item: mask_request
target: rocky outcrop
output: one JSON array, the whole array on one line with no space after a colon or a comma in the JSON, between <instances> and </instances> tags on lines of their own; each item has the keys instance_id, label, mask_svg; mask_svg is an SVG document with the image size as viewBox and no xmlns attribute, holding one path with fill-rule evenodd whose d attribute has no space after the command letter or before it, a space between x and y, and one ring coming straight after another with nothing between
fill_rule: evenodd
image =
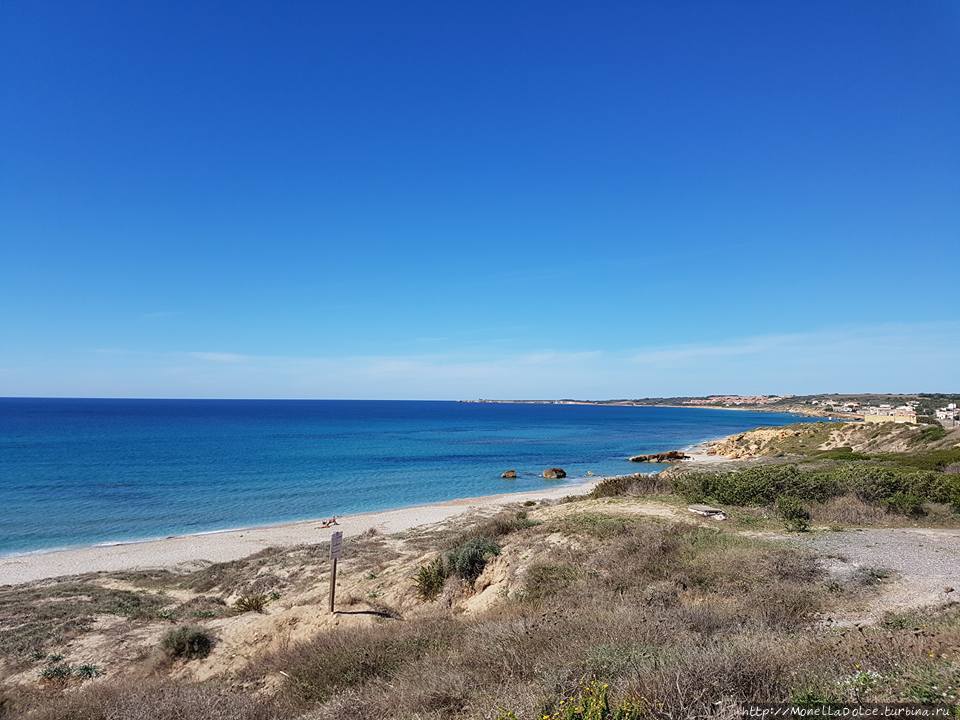
<instances>
[{"instance_id":1,"label":"rocky outcrop","mask_svg":"<svg viewBox=\"0 0 960 720\"><path fill-rule=\"evenodd\" d=\"M960 429L949 432L945 437L931 442L924 439L922 426L906 424L880 423L835 422L831 423L809 423L771 428L760 428L708 443L707 454L716 455L732 459L749 459L758 457L811 456L823 451L848 449L857 453L895 453L914 452L925 449L947 448L960 441Z\"/></svg>"},{"instance_id":2,"label":"rocky outcrop","mask_svg":"<svg viewBox=\"0 0 960 720\"><path fill-rule=\"evenodd\" d=\"M517 479L517 471L513 469L508 469L501 474L501 478L506 479Z\"/></svg>"},{"instance_id":3,"label":"rocky outcrop","mask_svg":"<svg viewBox=\"0 0 960 720\"><path fill-rule=\"evenodd\" d=\"M567 476L565 469L553 467L555 468L549 468L543 471L542 476L546 479L561 479Z\"/></svg>"},{"instance_id":4,"label":"rocky outcrop","mask_svg":"<svg viewBox=\"0 0 960 720\"><path fill-rule=\"evenodd\" d=\"M675 462L690 459L690 456L681 451L667 451L667 452L639 455L629 457L629 461L634 462L647 462L658 463Z\"/></svg>"}]
</instances>

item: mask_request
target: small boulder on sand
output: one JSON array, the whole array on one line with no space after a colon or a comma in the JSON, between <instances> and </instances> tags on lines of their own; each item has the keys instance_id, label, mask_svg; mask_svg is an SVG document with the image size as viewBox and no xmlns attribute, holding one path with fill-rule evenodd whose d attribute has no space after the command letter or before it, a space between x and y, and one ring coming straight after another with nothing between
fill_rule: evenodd
<instances>
[{"instance_id":1,"label":"small boulder on sand","mask_svg":"<svg viewBox=\"0 0 960 720\"><path fill-rule=\"evenodd\" d=\"M561 468L549 468L543 471L542 476L546 479L561 479L566 477L566 472Z\"/></svg>"},{"instance_id":2,"label":"small boulder on sand","mask_svg":"<svg viewBox=\"0 0 960 720\"><path fill-rule=\"evenodd\" d=\"M688 510L693 513L715 520L721 521L726 520L726 514L722 509L702 504L696 504L688 506Z\"/></svg>"},{"instance_id":3,"label":"small boulder on sand","mask_svg":"<svg viewBox=\"0 0 960 720\"><path fill-rule=\"evenodd\" d=\"M517 479L517 471L513 469L510 469L505 471L501 474L501 478L506 479Z\"/></svg>"}]
</instances>

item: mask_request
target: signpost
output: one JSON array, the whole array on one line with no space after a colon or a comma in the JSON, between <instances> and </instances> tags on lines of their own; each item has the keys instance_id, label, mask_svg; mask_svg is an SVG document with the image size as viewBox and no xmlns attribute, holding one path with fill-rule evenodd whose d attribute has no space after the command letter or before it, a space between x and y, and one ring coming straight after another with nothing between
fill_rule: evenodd
<instances>
[{"instance_id":1,"label":"signpost","mask_svg":"<svg viewBox=\"0 0 960 720\"><path fill-rule=\"evenodd\" d=\"M334 613L335 592L337 569L337 562L341 555L343 532L337 531L332 534L330 542L330 556L332 563L330 582L329 607L330 613Z\"/></svg>"}]
</instances>

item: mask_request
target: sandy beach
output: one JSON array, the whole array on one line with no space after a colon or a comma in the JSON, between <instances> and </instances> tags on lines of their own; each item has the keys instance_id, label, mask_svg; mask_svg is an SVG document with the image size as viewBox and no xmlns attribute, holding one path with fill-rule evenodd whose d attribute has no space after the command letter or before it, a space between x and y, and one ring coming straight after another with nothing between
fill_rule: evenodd
<instances>
[{"instance_id":1,"label":"sandy beach","mask_svg":"<svg viewBox=\"0 0 960 720\"><path fill-rule=\"evenodd\" d=\"M587 493L603 478L597 477L575 484L567 483L551 488L460 499L384 511L338 516L339 527L323 529L320 519L272 525L170 537L166 538L6 556L0 557L0 585L16 584L67 575L95 572L191 567L199 563L236 560L267 548L323 542L337 529L347 536L358 535L372 528L385 533L393 533L446 520L458 514L530 500L558 499L570 495Z\"/></svg>"}]
</instances>

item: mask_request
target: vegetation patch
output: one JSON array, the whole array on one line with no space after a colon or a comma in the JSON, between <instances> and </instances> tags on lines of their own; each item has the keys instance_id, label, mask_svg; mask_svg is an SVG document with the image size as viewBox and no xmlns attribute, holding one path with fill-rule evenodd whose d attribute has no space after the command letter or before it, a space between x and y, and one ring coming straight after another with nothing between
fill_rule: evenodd
<instances>
[{"instance_id":1,"label":"vegetation patch","mask_svg":"<svg viewBox=\"0 0 960 720\"><path fill-rule=\"evenodd\" d=\"M200 626L192 625L178 627L169 631L163 636L160 645L165 654L169 657L175 659L193 659L207 657L214 645L213 635L206 629Z\"/></svg>"},{"instance_id":2,"label":"vegetation patch","mask_svg":"<svg viewBox=\"0 0 960 720\"><path fill-rule=\"evenodd\" d=\"M243 594L234 602L234 606L239 613L250 612L264 613L271 599L266 594L260 593L253 593L251 594Z\"/></svg>"},{"instance_id":3,"label":"vegetation patch","mask_svg":"<svg viewBox=\"0 0 960 720\"><path fill-rule=\"evenodd\" d=\"M447 556L447 566L451 574L472 583L481 574L489 559L500 554L501 548L497 542L487 537L475 537L464 542L452 550Z\"/></svg>"},{"instance_id":4,"label":"vegetation patch","mask_svg":"<svg viewBox=\"0 0 960 720\"><path fill-rule=\"evenodd\" d=\"M823 503L835 497L851 494L866 502L878 504L891 512L916 515L924 502L947 503L960 512L960 476L913 468L860 463L841 463L828 469L812 470L793 465L760 465L730 472L688 472L677 475L673 480L674 488L688 500L694 502L714 502L732 505L769 505L782 496L789 496L798 500Z\"/></svg>"},{"instance_id":5,"label":"vegetation patch","mask_svg":"<svg viewBox=\"0 0 960 720\"><path fill-rule=\"evenodd\" d=\"M534 564L527 568L522 597L526 600L536 601L562 592L572 584L578 576L578 570L570 564L541 562Z\"/></svg>"},{"instance_id":6,"label":"vegetation patch","mask_svg":"<svg viewBox=\"0 0 960 720\"><path fill-rule=\"evenodd\" d=\"M51 646L61 645L89 629L98 615L114 615L134 621L158 620L162 611L171 604L171 598L162 594L109 589L92 582L82 581L50 581L35 584L0 588L0 655L25 660L34 653L42 653Z\"/></svg>"},{"instance_id":7,"label":"vegetation patch","mask_svg":"<svg viewBox=\"0 0 960 720\"><path fill-rule=\"evenodd\" d=\"M589 497L594 499L626 495L651 495L669 493L673 488L665 473L638 473L634 474L610 477L598 482L591 492Z\"/></svg>"},{"instance_id":8,"label":"vegetation patch","mask_svg":"<svg viewBox=\"0 0 960 720\"><path fill-rule=\"evenodd\" d=\"M416 585L419 597L424 600L431 601L435 599L442 590L448 575L446 567L442 558L438 557L429 563L419 568L415 580Z\"/></svg>"},{"instance_id":9,"label":"vegetation patch","mask_svg":"<svg viewBox=\"0 0 960 720\"><path fill-rule=\"evenodd\" d=\"M788 530L795 532L805 532L809 529L810 513L801 501L794 497L786 495L777 498L776 505L777 514L785 520Z\"/></svg>"},{"instance_id":10,"label":"vegetation patch","mask_svg":"<svg viewBox=\"0 0 960 720\"><path fill-rule=\"evenodd\" d=\"M576 512L565 515L547 525L550 532L557 532L565 535L584 536L600 539L608 539L627 534L636 521L631 518L627 518L596 512Z\"/></svg>"}]
</instances>

